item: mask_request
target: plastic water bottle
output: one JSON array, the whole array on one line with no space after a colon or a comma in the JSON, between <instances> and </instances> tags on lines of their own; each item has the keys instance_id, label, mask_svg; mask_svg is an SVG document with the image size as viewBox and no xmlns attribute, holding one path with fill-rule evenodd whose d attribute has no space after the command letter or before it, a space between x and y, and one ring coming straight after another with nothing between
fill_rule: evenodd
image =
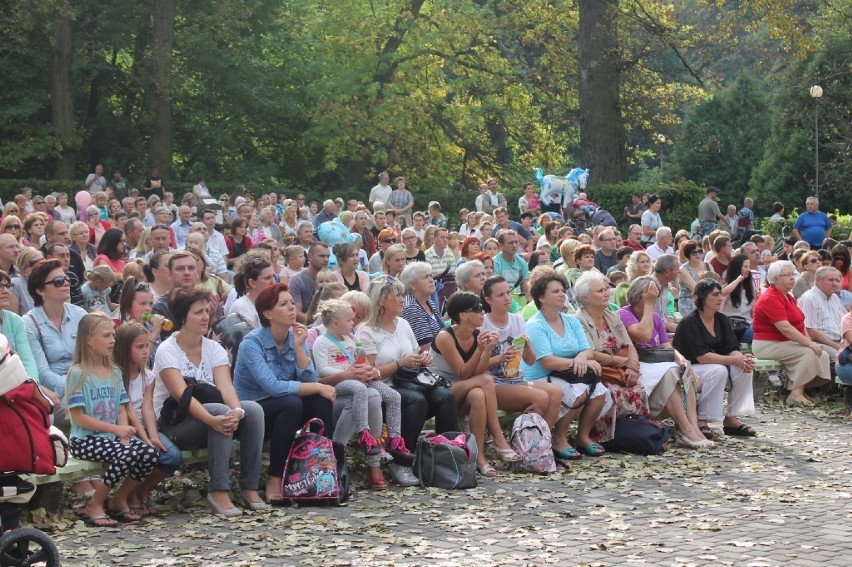
<instances>
[{"instance_id":1,"label":"plastic water bottle","mask_svg":"<svg viewBox=\"0 0 852 567\"><path fill-rule=\"evenodd\" d=\"M162 326L162 329L166 331L171 331L174 327L174 323L168 319L164 319ZM143 321L153 321L153 319L156 315L152 313L142 313L141 317Z\"/></svg>"},{"instance_id":2,"label":"plastic water bottle","mask_svg":"<svg viewBox=\"0 0 852 567\"><path fill-rule=\"evenodd\" d=\"M367 360L365 350L361 342L357 342L355 350L355 364L366 364Z\"/></svg>"}]
</instances>

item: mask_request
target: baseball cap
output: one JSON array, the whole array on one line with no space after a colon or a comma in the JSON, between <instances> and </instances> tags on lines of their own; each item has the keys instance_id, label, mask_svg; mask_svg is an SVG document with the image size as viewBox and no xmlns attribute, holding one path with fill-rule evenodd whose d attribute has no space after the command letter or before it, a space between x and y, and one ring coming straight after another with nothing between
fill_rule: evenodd
<instances>
[{"instance_id":1,"label":"baseball cap","mask_svg":"<svg viewBox=\"0 0 852 567\"><path fill-rule=\"evenodd\" d=\"M713 186L708 186L706 190L707 193L711 193L711 192L719 194L719 189Z\"/></svg>"}]
</instances>

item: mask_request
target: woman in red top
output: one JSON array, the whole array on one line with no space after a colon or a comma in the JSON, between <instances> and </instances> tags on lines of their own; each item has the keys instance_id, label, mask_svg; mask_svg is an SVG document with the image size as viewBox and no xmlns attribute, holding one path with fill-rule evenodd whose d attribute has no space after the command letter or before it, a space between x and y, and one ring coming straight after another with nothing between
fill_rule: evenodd
<instances>
[{"instance_id":1,"label":"woman in red top","mask_svg":"<svg viewBox=\"0 0 852 567\"><path fill-rule=\"evenodd\" d=\"M229 251L229 255L227 259L228 268L233 269L234 263L238 258L250 250L253 247L251 238L247 235L248 229L248 225L246 219L238 218L231 223L231 236L226 239L226 245Z\"/></svg>"},{"instance_id":2,"label":"woman in red top","mask_svg":"<svg viewBox=\"0 0 852 567\"><path fill-rule=\"evenodd\" d=\"M755 356L762 359L776 360L782 364L788 379L789 396L786 401L788 407L813 405L813 401L805 394L805 388L823 385L830 380L830 363L828 353L808 336L804 324L804 315L791 294L795 281L795 267L791 262L780 260L772 263L767 272L768 289L756 300L753 313L754 340L752 346Z\"/></svg>"}]
</instances>

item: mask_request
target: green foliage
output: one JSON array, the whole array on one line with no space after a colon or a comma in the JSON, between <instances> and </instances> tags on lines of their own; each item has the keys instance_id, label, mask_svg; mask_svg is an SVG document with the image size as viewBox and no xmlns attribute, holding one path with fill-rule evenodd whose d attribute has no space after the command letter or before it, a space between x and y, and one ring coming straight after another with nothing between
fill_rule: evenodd
<instances>
[{"instance_id":1,"label":"green foliage","mask_svg":"<svg viewBox=\"0 0 852 567\"><path fill-rule=\"evenodd\" d=\"M769 134L769 109L765 85L746 74L741 74L732 85L691 110L685 118L681 132L675 144L674 159L680 176L703 184L717 186L723 191L725 202L741 203L748 191L748 182L754 169L763 157L764 143Z\"/></svg>"},{"instance_id":2,"label":"green foliage","mask_svg":"<svg viewBox=\"0 0 852 567\"><path fill-rule=\"evenodd\" d=\"M587 190L589 197L604 209L609 210L623 230L629 225L623 214L624 208L631 203L632 192L638 192L642 194L656 194L662 199L662 207L660 214L664 223L675 231L682 229L688 229L696 217L698 204L706 194L703 188L691 181L682 181L675 183L659 183L649 184L633 182L610 185L591 186Z\"/></svg>"},{"instance_id":3,"label":"green foliage","mask_svg":"<svg viewBox=\"0 0 852 567\"><path fill-rule=\"evenodd\" d=\"M780 198L787 203L803 203L806 197L814 193L815 172L814 133L815 105L819 106L819 130L820 198L823 210L835 208L848 209L852 203L847 189L852 181L852 170L849 166L852 155L852 123L849 119L852 102L852 75L848 60L848 36L845 41L833 40L826 48L809 59L791 66L778 88L773 104L771 135L767 143L763 160L753 173L752 186L756 188L760 202L767 204ZM816 103L807 90L815 83L823 87L823 96Z\"/></svg>"}]
</instances>

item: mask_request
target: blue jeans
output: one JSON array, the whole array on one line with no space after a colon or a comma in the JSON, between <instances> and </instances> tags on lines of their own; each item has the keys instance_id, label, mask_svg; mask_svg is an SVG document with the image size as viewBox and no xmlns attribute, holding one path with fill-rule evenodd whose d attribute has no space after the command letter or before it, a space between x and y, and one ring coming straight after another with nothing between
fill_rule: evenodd
<instances>
[{"instance_id":1,"label":"blue jeans","mask_svg":"<svg viewBox=\"0 0 852 567\"><path fill-rule=\"evenodd\" d=\"M160 452L159 457L158 468L169 476L173 475L183 462L182 451L171 439L162 432L158 432L159 441L166 447L166 452Z\"/></svg>"},{"instance_id":2,"label":"blue jeans","mask_svg":"<svg viewBox=\"0 0 852 567\"><path fill-rule=\"evenodd\" d=\"M715 229L715 221L701 221L699 224L699 229L702 237L707 236Z\"/></svg>"},{"instance_id":3,"label":"blue jeans","mask_svg":"<svg viewBox=\"0 0 852 567\"><path fill-rule=\"evenodd\" d=\"M753 326L750 324L746 329L740 341L741 343L745 343L750 344L753 342Z\"/></svg>"},{"instance_id":4,"label":"blue jeans","mask_svg":"<svg viewBox=\"0 0 852 567\"><path fill-rule=\"evenodd\" d=\"M836 364L835 369L837 378L845 385L852 386L852 363L848 363L846 364Z\"/></svg>"}]
</instances>

